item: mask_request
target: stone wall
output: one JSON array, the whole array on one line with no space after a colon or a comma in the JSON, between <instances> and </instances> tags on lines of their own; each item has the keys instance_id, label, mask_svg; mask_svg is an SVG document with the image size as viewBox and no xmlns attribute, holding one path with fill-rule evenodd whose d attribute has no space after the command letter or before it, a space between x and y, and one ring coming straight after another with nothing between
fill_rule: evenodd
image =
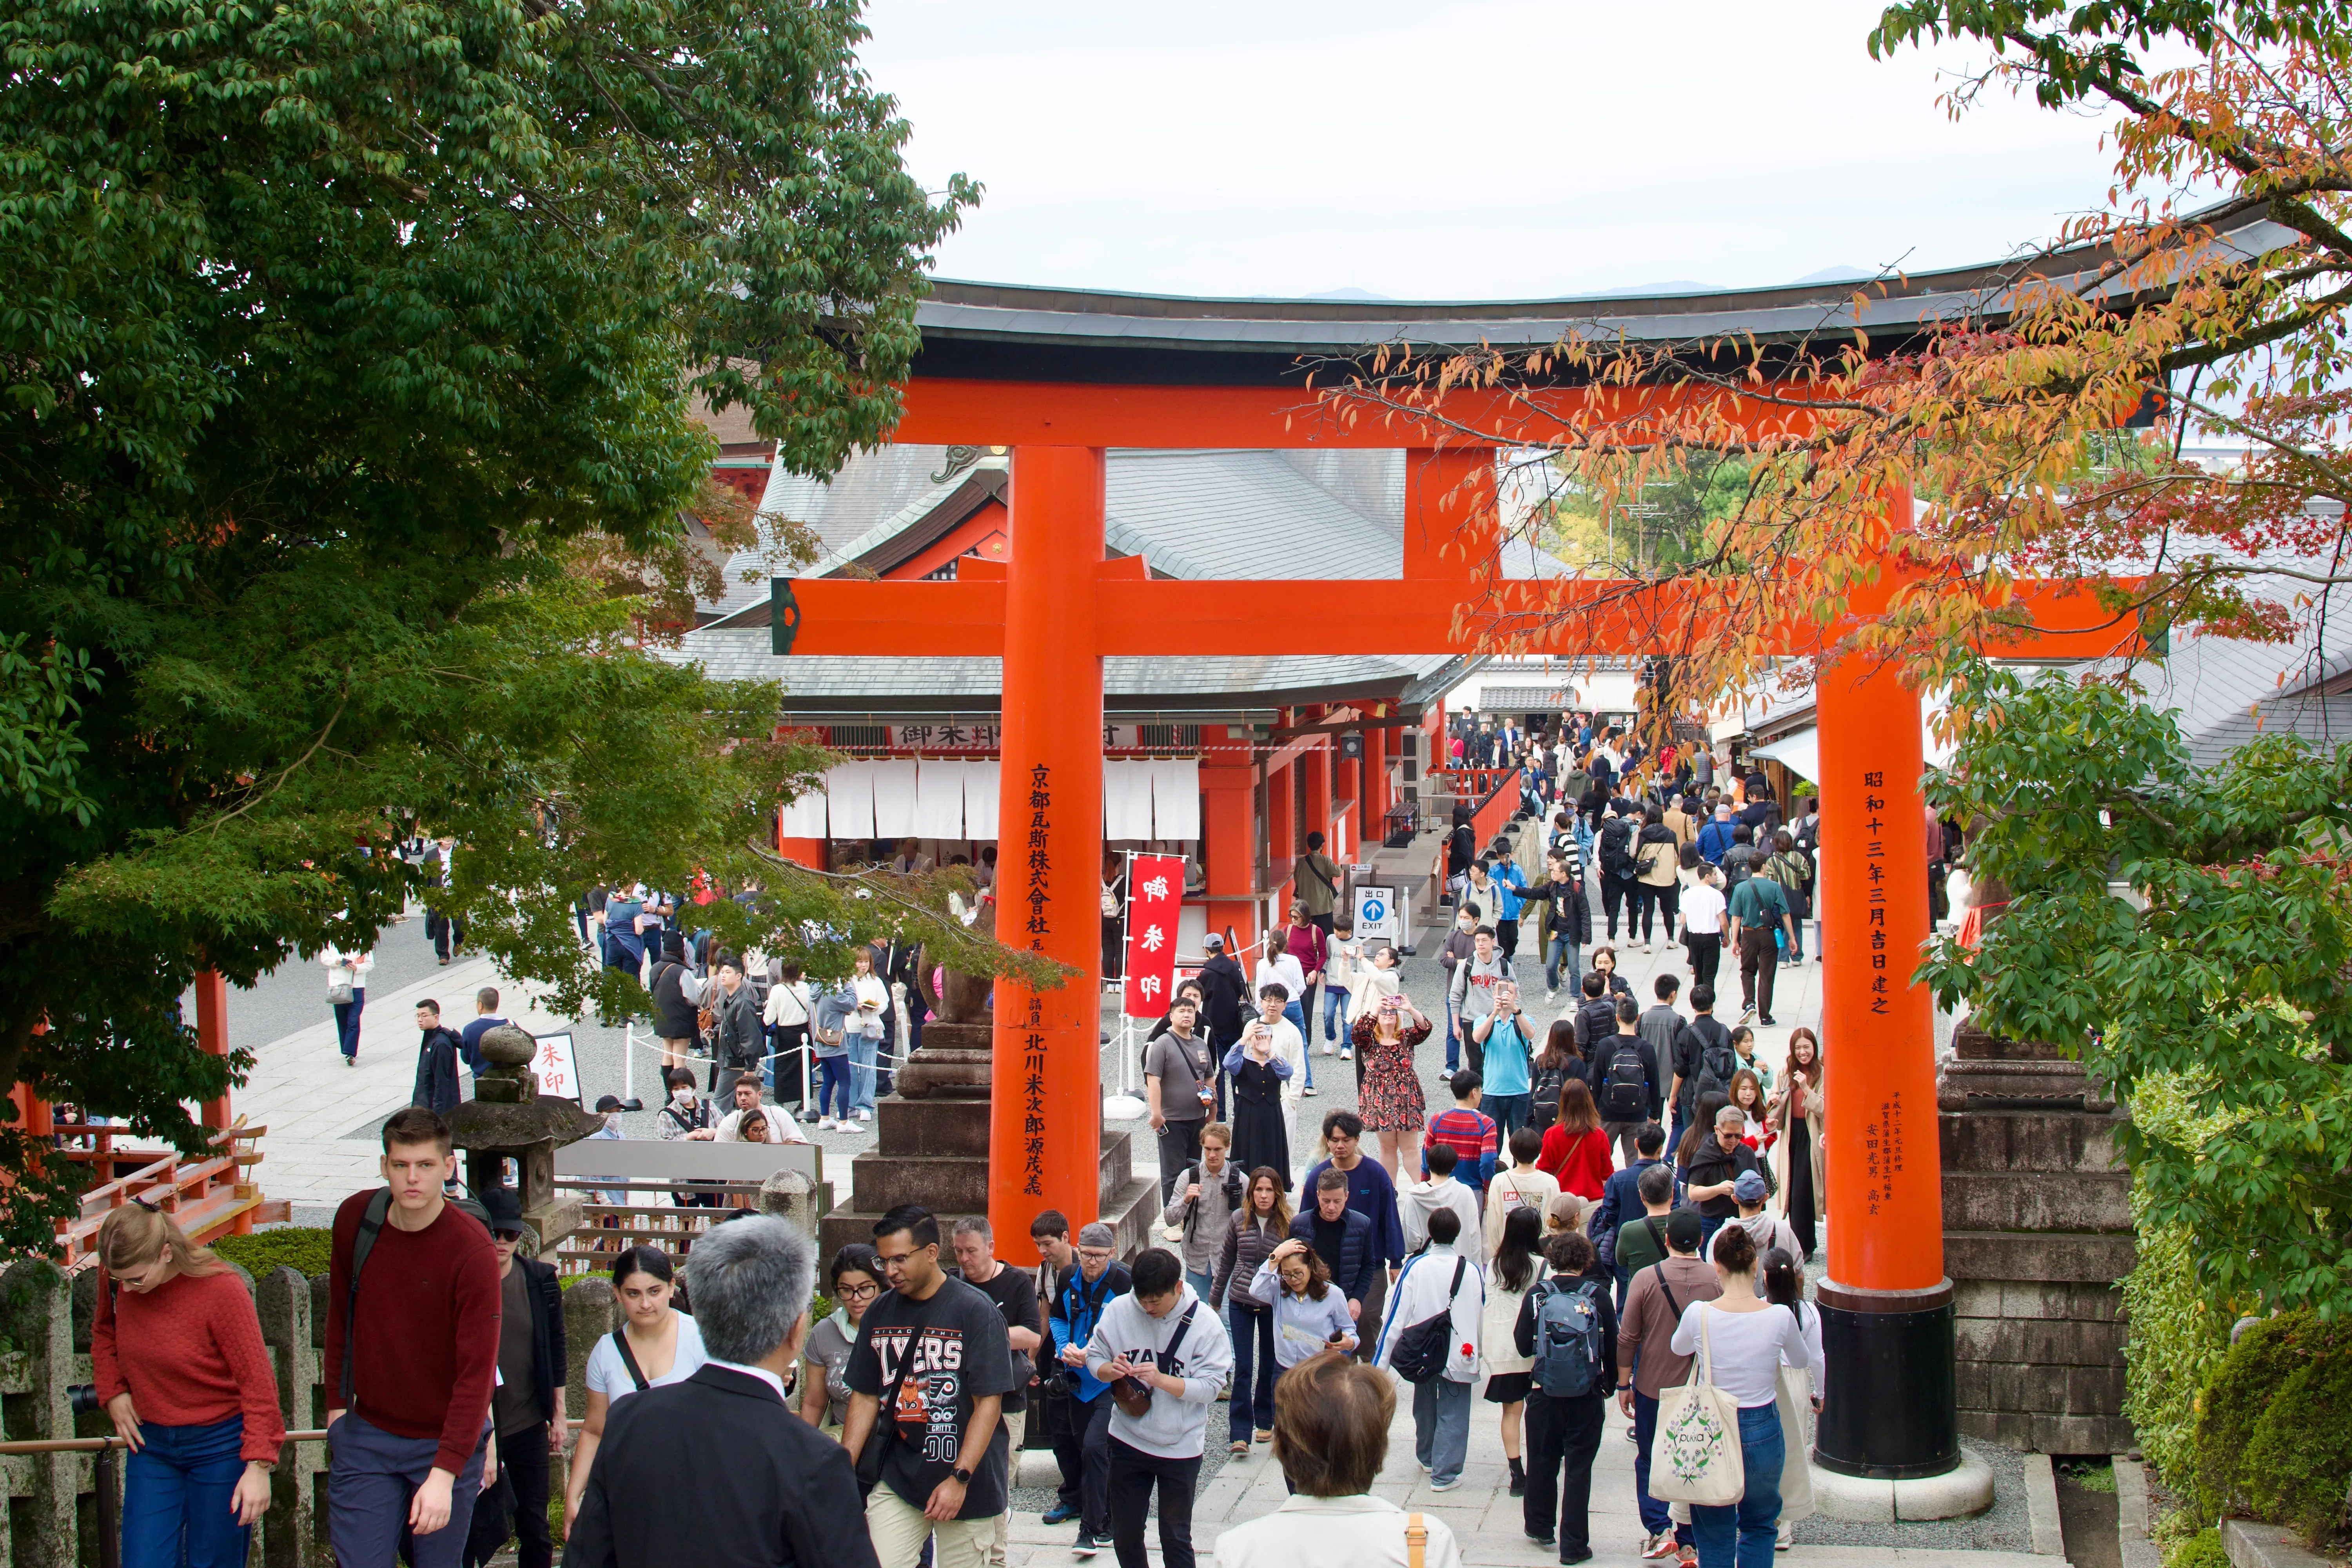
<instances>
[{"instance_id":1,"label":"stone wall","mask_svg":"<svg viewBox=\"0 0 2352 1568\"><path fill-rule=\"evenodd\" d=\"M1959 1418L1961 1433L2025 1449L2061 1454L2124 1452L2137 1441L2123 1414L2125 1329L2119 1284L2134 1260L2128 1201L2130 1179L2115 1141L2124 1115L2063 1051L1991 1037L1962 1023L1937 1079L1947 1270L1955 1283Z\"/></svg>"}]
</instances>

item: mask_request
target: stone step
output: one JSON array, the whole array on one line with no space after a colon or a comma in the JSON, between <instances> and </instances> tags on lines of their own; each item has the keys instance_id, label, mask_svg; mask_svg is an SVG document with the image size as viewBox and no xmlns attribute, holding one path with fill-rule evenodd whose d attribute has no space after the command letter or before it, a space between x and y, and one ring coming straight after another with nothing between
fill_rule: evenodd
<instances>
[{"instance_id":1,"label":"stone step","mask_svg":"<svg viewBox=\"0 0 2352 1568\"><path fill-rule=\"evenodd\" d=\"M2127 1233L2131 1228L2129 1173L2079 1171L2062 1181L2051 1180L2047 1173L1946 1170L1943 1182L1942 1208L1946 1230L2105 1233ZM2033 1278L2031 1272L2004 1277Z\"/></svg>"},{"instance_id":2,"label":"stone step","mask_svg":"<svg viewBox=\"0 0 2352 1568\"><path fill-rule=\"evenodd\" d=\"M2130 1271L2137 1257L2128 1228L2116 1232L2042 1235L1983 1226L1973 1228L1954 1225L1948 1214L1945 1244L1947 1274L1957 1282L1993 1280L2113 1285Z\"/></svg>"},{"instance_id":3,"label":"stone step","mask_svg":"<svg viewBox=\"0 0 2352 1568\"><path fill-rule=\"evenodd\" d=\"M2076 1112L1972 1110L1939 1115L1939 1146L1945 1172L2024 1172L2109 1173L2125 1168L2116 1141L2122 1116Z\"/></svg>"}]
</instances>

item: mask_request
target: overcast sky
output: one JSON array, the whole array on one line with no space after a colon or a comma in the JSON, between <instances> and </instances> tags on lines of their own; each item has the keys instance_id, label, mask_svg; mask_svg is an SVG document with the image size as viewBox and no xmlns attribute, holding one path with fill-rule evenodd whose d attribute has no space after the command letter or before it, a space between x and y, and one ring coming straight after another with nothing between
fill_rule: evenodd
<instances>
[{"instance_id":1,"label":"overcast sky","mask_svg":"<svg viewBox=\"0 0 2352 1568\"><path fill-rule=\"evenodd\" d=\"M1937 100L1951 75L1980 65L1981 53L1953 44L1873 62L1864 46L1876 6L1792 1L1675 0L1643 5L1462 0L1444 5L1371 0L1190 0L1176 5L1004 0L870 0L867 68L912 122L911 167L931 185L962 171L988 190L940 254L941 277L1216 295L1301 295L1351 288L1404 299L1548 297L1683 280L1721 286L1775 284L1833 268L1946 267L1998 258L2102 200L2110 174L2095 122L1999 99L1952 122Z\"/></svg>"}]
</instances>

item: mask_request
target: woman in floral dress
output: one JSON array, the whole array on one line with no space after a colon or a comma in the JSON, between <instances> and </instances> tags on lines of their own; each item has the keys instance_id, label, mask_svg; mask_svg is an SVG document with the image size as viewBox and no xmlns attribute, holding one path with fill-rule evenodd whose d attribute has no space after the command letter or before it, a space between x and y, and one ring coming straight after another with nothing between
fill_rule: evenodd
<instances>
[{"instance_id":1,"label":"woman in floral dress","mask_svg":"<svg viewBox=\"0 0 2352 1568\"><path fill-rule=\"evenodd\" d=\"M1384 994L1376 1006L1357 1018L1351 1028L1351 1039L1363 1076L1359 1105L1366 1130L1379 1131L1381 1161L1392 1180L1398 1176L1404 1148L1421 1134L1425 1125L1425 1101L1413 1063L1413 1049L1433 1033L1433 1025L1407 997Z\"/></svg>"}]
</instances>

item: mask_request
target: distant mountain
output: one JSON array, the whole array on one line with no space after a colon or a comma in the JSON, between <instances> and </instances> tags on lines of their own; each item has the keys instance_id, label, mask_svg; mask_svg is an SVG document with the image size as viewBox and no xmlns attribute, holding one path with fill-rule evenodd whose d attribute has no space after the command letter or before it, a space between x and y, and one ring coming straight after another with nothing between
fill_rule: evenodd
<instances>
[{"instance_id":1,"label":"distant mountain","mask_svg":"<svg viewBox=\"0 0 2352 1568\"><path fill-rule=\"evenodd\" d=\"M1798 286L1843 281L1864 281L1875 276L1874 272L1849 266L1832 266L1806 275L1792 280L1792 286Z\"/></svg>"},{"instance_id":2,"label":"distant mountain","mask_svg":"<svg viewBox=\"0 0 2352 1568\"><path fill-rule=\"evenodd\" d=\"M1315 300L1334 301L1390 301L1392 297L1353 287L1345 287L1309 294L1305 298Z\"/></svg>"}]
</instances>

